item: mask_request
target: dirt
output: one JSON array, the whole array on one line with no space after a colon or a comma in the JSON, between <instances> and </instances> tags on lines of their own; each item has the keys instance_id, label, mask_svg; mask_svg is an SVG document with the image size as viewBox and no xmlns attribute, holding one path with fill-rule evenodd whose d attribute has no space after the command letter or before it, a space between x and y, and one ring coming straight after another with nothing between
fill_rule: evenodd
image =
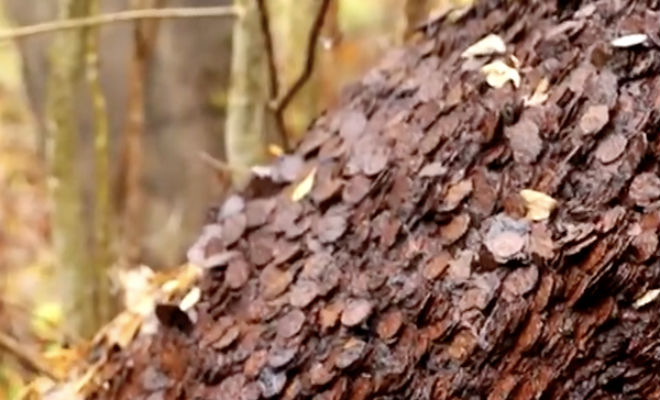
<instances>
[{"instance_id":1,"label":"dirt","mask_svg":"<svg viewBox=\"0 0 660 400\"><path fill-rule=\"evenodd\" d=\"M211 213L209 227L189 252L192 260L206 266L200 302L189 312L161 305L160 332L111 355L93 398L182 399L535 399L656 399L660 397L660 319L656 300L640 301L660 280L657 236L660 229L660 72L659 5L657 1L490 1L483 1L453 26L440 19L423 26L418 42L396 51L347 91L339 106L320 115L295 151L271 167L270 173ZM500 88L490 87L480 67L499 59L520 73L519 88L510 80ZM491 32L506 42L506 54L463 58L461 52ZM612 39L639 32L647 35L645 42L628 47L612 46ZM532 219L525 189L552 206ZM310 192L297 202L290 199L311 171L315 176Z\"/></svg>"}]
</instances>

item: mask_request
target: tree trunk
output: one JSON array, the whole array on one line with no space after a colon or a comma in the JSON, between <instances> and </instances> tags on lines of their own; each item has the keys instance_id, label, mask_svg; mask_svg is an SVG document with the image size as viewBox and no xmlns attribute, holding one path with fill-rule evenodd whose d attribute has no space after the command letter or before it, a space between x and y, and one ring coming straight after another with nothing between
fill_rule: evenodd
<instances>
[{"instance_id":1,"label":"tree trunk","mask_svg":"<svg viewBox=\"0 0 660 400\"><path fill-rule=\"evenodd\" d=\"M96 297L98 284L96 267L93 263L91 247L87 241L86 220L83 216L85 205L81 187L81 172L78 168L79 151L75 118L75 104L74 93L78 80L78 76L83 72L84 30L60 32L53 45L51 56L51 75L49 79L47 112L50 146L49 163L52 176L51 185L54 206L52 213L52 232L57 259L63 307L68 316L67 323L68 333L83 336L90 336L105 322L97 311ZM61 18L74 18L90 14L87 2L82 0L60 0L59 5Z\"/></svg>"},{"instance_id":2,"label":"tree trunk","mask_svg":"<svg viewBox=\"0 0 660 400\"><path fill-rule=\"evenodd\" d=\"M660 112L660 53L657 39L658 1L575 1L571 2L483 0L454 27L437 20L424 28L424 41L391 54L346 95L341 105L318 118L292 157L274 165L273 176L294 185L257 199L257 182L249 186L242 200L230 198L190 251L191 261L209 268L201 282L202 298L188 314L162 306L157 314L163 326L155 336L142 338L112 357L99 398L296 399L657 399L660 394L660 314L656 311L660 265L657 249L660 223ZM488 34L498 34L506 44L506 54L462 58L464 50ZM648 36L611 42L615 37L646 32ZM309 192L305 189L310 171L315 180ZM295 170L295 158L304 160L304 167Z\"/></svg>"},{"instance_id":3,"label":"tree trunk","mask_svg":"<svg viewBox=\"0 0 660 400\"><path fill-rule=\"evenodd\" d=\"M227 108L227 115L225 133L225 143L227 159L230 166L235 169L234 180L238 186L243 185L248 177L249 168L266 160L266 146L268 114L267 106L269 99L267 62L263 42L263 36L260 27L256 1L250 0L235 0L235 4L243 8L245 12L242 17L236 20L233 33L230 85Z\"/></svg>"}]
</instances>

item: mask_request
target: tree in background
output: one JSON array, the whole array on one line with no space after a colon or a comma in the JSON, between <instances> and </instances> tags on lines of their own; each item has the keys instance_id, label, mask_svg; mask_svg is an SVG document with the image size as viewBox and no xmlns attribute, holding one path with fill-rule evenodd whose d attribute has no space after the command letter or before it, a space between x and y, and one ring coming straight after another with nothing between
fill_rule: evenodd
<instances>
[{"instance_id":1,"label":"tree in background","mask_svg":"<svg viewBox=\"0 0 660 400\"><path fill-rule=\"evenodd\" d=\"M48 154L51 177L50 183L53 205L52 232L58 267L62 304L67 320L67 332L85 337L93 334L99 326L110 318L111 300L108 285L107 265L102 265L109 260L107 255L101 255L107 250L109 230L107 175L107 128L105 118L104 100L97 88L92 87L97 135L96 139L97 179L107 179L99 182L96 202L99 208L94 216L100 224L92 242L88 241L85 207L81 186L81 173L78 161L78 135L75 118L75 102L74 93L79 77L85 70L84 55L87 54L91 82L96 86L97 78L94 73L95 55L95 29L61 31L54 42L50 59L51 69L48 87L47 114ZM59 0L59 13L61 18L74 18L89 15L94 4L86 0Z\"/></svg>"}]
</instances>

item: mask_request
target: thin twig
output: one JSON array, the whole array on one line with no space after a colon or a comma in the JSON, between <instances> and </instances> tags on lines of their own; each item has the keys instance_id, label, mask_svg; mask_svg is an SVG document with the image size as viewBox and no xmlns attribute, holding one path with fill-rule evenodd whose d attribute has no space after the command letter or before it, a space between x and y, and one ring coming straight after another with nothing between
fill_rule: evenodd
<instances>
[{"instance_id":1,"label":"thin twig","mask_svg":"<svg viewBox=\"0 0 660 400\"><path fill-rule=\"evenodd\" d=\"M315 48L322 28L326 13L329 7L330 0L322 0L319 11L317 14L312 26L306 52L306 59L304 67L300 75L283 96L279 97L279 99L273 106L276 114L282 114L293 98L311 76L315 61Z\"/></svg>"},{"instance_id":2,"label":"thin twig","mask_svg":"<svg viewBox=\"0 0 660 400\"><path fill-rule=\"evenodd\" d=\"M0 40L15 39L62 30L82 28L112 23L148 19L191 18L220 17L237 17L242 14L242 10L234 6L215 6L213 7L142 9L130 10L79 18L53 21L9 29L0 31Z\"/></svg>"},{"instance_id":3,"label":"thin twig","mask_svg":"<svg viewBox=\"0 0 660 400\"><path fill-rule=\"evenodd\" d=\"M257 6L259 14L262 33L266 52L269 74L270 96L269 103L275 102L279 95L279 86L278 73L275 60L275 56L269 17L268 10L264 0L257 0ZM276 126L281 142L282 146L285 151L289 151L289 143L288 136L284 122L283 112L278 112L273 109L273 114Z\"/></svg>"},{"instance_id":4,"label":"thin twig","mask_svg":"<svg viewBox=\"0 0 660 400\"><path fill-rule=\"evenodd\" d=\"M257 4L258 8L262 33L264 37L264 42L267 58L269 72L270 94L271 98L275 99L278 95L279 89L278 74L275 59L274 49L270 25L268 10L264 0L257 0Z\"/></svg>"},{"instance_id":5,"label":"thin twig","mask_svg":"<svg viewBox=\"0 0 660 400\"><path fill-rule=\"evenodd\" d=\"M11 354L28 367L35 372L39 373L48 377L56 381L60 380L55 375L36 354L33 354L28 350L22 347L18 341L12 337L1 331L0 332L0 348L4 349Z\"/></svg>"}]
</instances>

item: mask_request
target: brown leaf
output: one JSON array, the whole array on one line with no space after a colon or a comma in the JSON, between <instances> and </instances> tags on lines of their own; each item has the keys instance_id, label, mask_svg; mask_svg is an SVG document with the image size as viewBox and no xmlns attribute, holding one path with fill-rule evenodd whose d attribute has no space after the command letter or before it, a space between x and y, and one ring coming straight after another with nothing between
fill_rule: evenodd
<instances>
[{"instance_id":1,"label":"brown leaf","mask_svg":"<svg viewBox=\"0 0 660 400\"><path fill-rule=\"evenodd\" d=\"M589 135L597 133L601 131L609 121L609 110L607 105L600 104L598 105L593 105L588 107L580 120L579 125L581 130L584 135Z\"/></svg>"},{"instance_id":2,"label":"brown leaf","mask_svg":"<svg viewBox=\"0 0 660 400\"><path fill-rule=\"evenodd\" d=\"M319 311L319 323L322 329L325 330L334 326L337 322L342 311L344 306L342 302L336 301L327 305Z\"/></svg>"},{"instance_id":3,"label":"brown leaf","mask_svg":"<svg viewBox=\"0 0 660 400\"><path fill-rule=\"evenodd\" d=\"M608 164L614 161L622 155L625 150L627 143L627 138L619 133L612 133L601 141L595 151L595 155L598 160L604 164Z\"/></svg>"},{"instance_id":4,"label":"brown leaf","mask_svg":"<svg viewBox=\"0 0 660 400\"><path fill-rule=\"evenodd\" d=\"M400 310L391 310L382 316L378 323L376 330L378 334L381 339L389 339L396 335L402 327L404 315Z\"/></svg>"},{"instance_id":5,"label":"brown leaf","mask_svg":"<svg viewBox=\"0 0 660 400\"><path fill-rule=\"evenodd\" d=\"M431 259L425 266L423 271L423 275L425 279L429 280L433 280L440 276L446 269L449 265L452 258L451 254L448 252L443 250L438 254Z\"/></svg>"},{"instance_id":6,"label":"brown leaf","mask_svg":"<svg viewBox=\"0 0 660 400\"><path fill-rule=\"evenodd\" d=\"M350 299L346 304L344 308L341 316L341 320L342 324L351 327L358 325L367 319L367 317L371 314L372 310L372 305L370 301L365 299Z\"/></svg>"},{"instance_id":7,"label":"brown leaf","mask_svg":"<svg viewBox=\"0 0 660 400\"><path fill-rule=\"evenodd\" d=\"M450 220L450 222L440 227L440 235L444 244L447 245L451 245L462 237L467 231L471 220L469 214L463 213L456 216Z\"/></svg>"},{"instance_id":8,"label":"brown leaf","mask_svg":"<svg viewBox=\"0 0 660 400\"><path fill-rule=\"evenodd\" d=\"M284 338L289 338L297 334L301 329L305 321L305 314L299 309L294 309L283 316L278 320L277 327L277 334Z\"/></svg>"}]
</instances>

